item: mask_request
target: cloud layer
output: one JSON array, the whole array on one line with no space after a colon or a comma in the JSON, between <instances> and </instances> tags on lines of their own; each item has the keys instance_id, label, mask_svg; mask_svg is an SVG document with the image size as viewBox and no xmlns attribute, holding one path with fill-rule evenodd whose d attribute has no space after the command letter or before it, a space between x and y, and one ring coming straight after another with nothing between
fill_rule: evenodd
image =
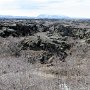
<instances>
[{"instance_id":1,"label":"cloud layer","mask_svg":"<svg viewBox=\"0 0 90 90\"><path fill-rule=\"evenodd\" d=\"M90 5L90 0L0 0L0 14L3 15L15 15L30 16L36 16L40 14L44 14L55 15L64 15L72 17L83 17L90 18L90 11L89 13Z\"/></svg>"}]
</instances>

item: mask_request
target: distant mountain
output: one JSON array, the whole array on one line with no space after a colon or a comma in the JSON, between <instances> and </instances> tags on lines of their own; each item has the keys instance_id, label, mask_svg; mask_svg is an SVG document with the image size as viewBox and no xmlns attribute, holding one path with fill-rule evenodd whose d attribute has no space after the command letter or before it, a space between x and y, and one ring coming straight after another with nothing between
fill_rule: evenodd
<instances>
[{"instance_id":1,"label":"distant mountain","mask_svg":"<svg viewBox=\"0 0 90 90\"><path fill-rule=\"evenodd\" d=\"M53 15L46 15L42 14L36 17L24 16L16 16L4 15L0 15L0 19L4 19L2 18L9 19L14 19L12 18L16 19L14 18L19 19L69 19L71 17L65 16L61 15L63 16Z\"/></svg>"},{"instance_id":2,"label":"distant mountain","mask_svg":"<svg viewBox=\"0 0 90 90\"><path fill-rule=\"evenodd\" d=\"M4 18L7 19L18 18L16 19L22 18L20 19L27 18L31 18L27 16L16 16L4 15L0 15L0 19Z\"/></svg>"},{"instance_id":3,"label":"distant mountain","mask_svg":"<svg viewBox=\"0 0 90 90\"><path fill-rule=\"evenodd\" d=\"M37 17L37 18L41 18L41 19L45 18L50 19L66 19L70 18L70 17L62 15L61 16L57 15L46 15L42 14L38 16Z\"/></svg>"}]
</instances>

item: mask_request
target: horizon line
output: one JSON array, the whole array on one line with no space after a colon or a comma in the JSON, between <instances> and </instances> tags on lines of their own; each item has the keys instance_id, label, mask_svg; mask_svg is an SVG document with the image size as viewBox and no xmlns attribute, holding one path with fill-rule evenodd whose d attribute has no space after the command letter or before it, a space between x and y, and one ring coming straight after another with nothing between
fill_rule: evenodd
<instances>
[{"instance_id":1,"label":"horizon line","mask_svg":"<svg viewBox=\"0 0 90 90\"><path fill-rule=\"evenodd\" d=\"M10 15L6 14L8 15L4 14L0 14L0 18L2 15L2 18L6 16L6 17L10 18L8 17L14 17L12 18L16 17L20 17L25 18L23 17L30 18L39 18L39 16L41 15L54 16L65 16L62 18L66 17L64 18L75 19L90 19L90 17L72 17L74 16L70 17L72 16L62 15L55 15L57 14L53 15L45 14L40 14L35 16L26 15L22 16L24 15ZM49 18L51 19L51 18L52 17L48 17L48 18L46 16L47 20ZM44 17L40 17L41 18L46 18ZM54 17L52 18L53 19L56 17Z\"/></svg>"}]
</instances>

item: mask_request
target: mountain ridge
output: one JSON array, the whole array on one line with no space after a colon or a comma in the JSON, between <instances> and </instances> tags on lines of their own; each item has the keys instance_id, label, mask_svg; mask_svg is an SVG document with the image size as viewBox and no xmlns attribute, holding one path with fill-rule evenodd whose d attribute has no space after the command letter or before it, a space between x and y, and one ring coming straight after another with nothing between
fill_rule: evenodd
<instances>
[{"instance_id":1,"label":"mountain ridge","mask_svg":"<svg viewBox=\"0 0 90 90\"><path fill-rule=\"evenodd\" d=\"M35 19L45 19L43 18L48 19L65 19L70 18L70 17L62 15L58 16L60 15L51 15L41 14L35 17L31 16L19 16L7 15L0 15L0 18L12 19L13 18L19 18L24 19L22 18L29 19L27 18L32 19L30 18Z\"/></svg>"},{"instance_id":2,"label":"mountain ridge","mask_svg":"<svg viewBox=\"0 0 90 90\"><path fill-rule=\"evenodd\" d=\"M36 16L39 18L46 18L55 19L59 19L70 18L70 17L62 15L50 15L43 14Z\"/></svg>"}]
</instances>

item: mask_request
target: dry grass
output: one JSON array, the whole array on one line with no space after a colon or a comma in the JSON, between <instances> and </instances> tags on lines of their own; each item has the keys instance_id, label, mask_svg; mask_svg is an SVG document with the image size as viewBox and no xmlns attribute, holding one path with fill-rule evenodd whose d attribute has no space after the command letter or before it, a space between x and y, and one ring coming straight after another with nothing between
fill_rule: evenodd
<instances>
[{"instance_id":1,"label":"dry grass","mask_svg":"<svg viewBox=\"0 0 90 90\"><path fill-rule=\"evenodd\" d=\"M41 64L40 61L41 56L42 58L43 53L47 53L47 51L40 50L34 51L36 50L28 50L30 49L24 50L23 51L19 43L26 37L15 37L9 36L11 37L3 38L0 37L0 90L90 90L90 45L83 40L79 39L73 39L72 37L68 37L67 40L68 43L72 44L72 46L70 50L66 50L66 53L68 53L68 55L65 59L65 62L62 62L60 58L60 57L55 54L50 58L49 59L50 61L46 63ZM38 33L35 35L41 35L43 39L45 39L49 40L47 36L46 38L46 33L42 32L44 33ZM72 23L63 21L63 24L67 25L71 25L77 27L72 21ZM78 28L79 27L87 27L83 25L86 23L82 24L78 24ZM52 21L51 24L53 24ZM90 27L90 26L86 26L89 27ZM51 59L53 60L50 60Z\"/></svg>"}]
</instances>

